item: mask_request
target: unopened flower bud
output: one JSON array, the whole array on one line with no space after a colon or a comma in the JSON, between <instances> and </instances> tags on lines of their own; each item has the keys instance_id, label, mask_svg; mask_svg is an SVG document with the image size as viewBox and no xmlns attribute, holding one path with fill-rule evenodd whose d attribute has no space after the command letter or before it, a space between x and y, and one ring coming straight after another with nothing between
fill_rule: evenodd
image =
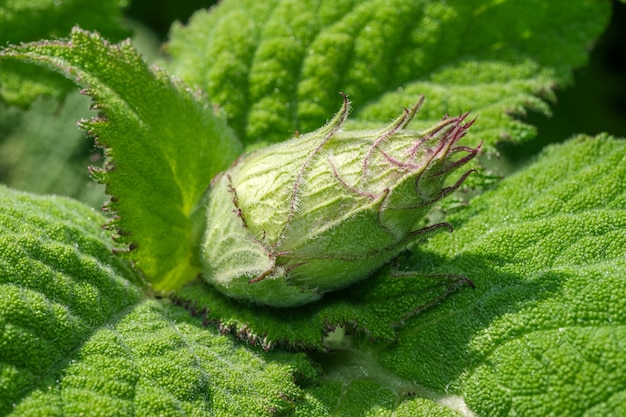
<instances>
[{"instance_id":1,"label":"unopened flower bud","mask_svg":"<svg viewBox=\"0 0 626 417\"><path fill-rule=\"evenodd\" d=\"M444 119L424 132L404 130L424 99L380 131L350 131L342 128L350 109L345 97L342 108L330 122L319 130L253 152L240 158L226 171L214 178L209 194L202 253L204 279L229 296L272 306L296 306L319 299L324 293L348 286L367 277L431 231L451 225L445 223L419 228L434 203L458 188L471 171L465 172L446 187L446 177L474 157L479 149L455 145L473 122L466 123L467 114Z\"/></svg>"}]
</instances>

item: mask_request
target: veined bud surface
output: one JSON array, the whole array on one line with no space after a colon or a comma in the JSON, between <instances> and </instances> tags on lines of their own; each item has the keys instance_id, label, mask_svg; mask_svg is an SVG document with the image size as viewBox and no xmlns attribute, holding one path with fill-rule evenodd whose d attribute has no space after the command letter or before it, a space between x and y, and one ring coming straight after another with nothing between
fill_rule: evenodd
<instances>
[{"instance_id":1,"label":"veined bud surface","mask_svg":"<svg viewBox=\"0 0 626 417\"><path fill-rule=\"evenodd\" d=\"M467 114L443 120L425 132L404 130L422 102L423 98L384 129L376 131L345 131L342 127L349 111L349 104L345 96L342 108L328 124L316 131L255 151L237 160L228 170L215 177L209 191L205 230L201 247L204 279L227 295L261 304L282 307L301 305L318 299L327 292L348 286L365 278L431 231L451 225L445 223L419 228L420 224L433 204L459 187L471 171L460 174L456 180L446 181L447 176L473 158L480 149L460 146L456 144L473 122L466 122Z\"/></svg>"}]
</instances>

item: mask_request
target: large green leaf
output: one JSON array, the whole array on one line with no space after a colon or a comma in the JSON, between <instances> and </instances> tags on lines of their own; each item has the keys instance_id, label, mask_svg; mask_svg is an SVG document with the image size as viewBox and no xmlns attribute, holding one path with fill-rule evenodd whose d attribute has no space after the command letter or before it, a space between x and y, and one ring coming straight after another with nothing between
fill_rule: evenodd
<instances>
[{"instance_id":1,"label":"large green leaf","mask_svg":"<svg viewBox=\"0 0 626 417\"><path fill-rule=\"evenodd\" d=\"M98 143L107 148L107 170L96 174L98 179L107 184L107 192L113 196L110 209L114 211L115 219L111 226L119 229L119 240L131 244L130 257L158 289L174 288L195 277L198 268L193 265L193 231L190 217L213 176L228 165L240 153L240 147L230 130L201 96L195 95L182 84L174 82L160 69L151 70L127 41L113 46L98 35L75 28L70 40L34 43L8 48L0 53L0 59L39 64L60 72L86 88L85 92L93 97L100 116L80 123L90 133L97 136Z\"/></svg>"},{"instance_id":2,"label":"large green leaf","mask_svg":"<svg viewBox=\"0 0 626 417\"><path fill-rule=\"evenodd\" d=\"M75 201L54 197L35 197L0 187L0 331L0 413L4 415L26 396L55 385L53 372L69 365L73 354L97 329L115 322L119 313L139 300L140 289L130 281L137 278L127 265L112 253L110 237L100 228L102 216L93 210Z\"/></svg>"},{"instance_id":3,"label":"large green leaf","mask_svg":"<svg viewBox=\"0 0 626 417\"><path fill-rule=\"evenodd\" d=\"M128 35L128 30L121 26L121 8L126 5L127 0L104 0L96 2L88 0L37 0L14 0L0 3L0 46L38 40L65 36L73 26L79 23L86 29L98 31L111 40L118 40ZM0 100L14 104L25 105L29 104L37 97L43 94L53 95L59 97L65 94L71 87L71 83L58 75L44 69L30 66L17 62L1 62L0 67Z\"/></svg>"},{"instance_id":4,"label":"large green leaf","mask_svg":"<svg viewBox=\"0 0 626 417\"><path fill-rule=\"evenodd\" d=\"M337 108L337 92L342 91L349 95L355 107L353 118L365 124L386 122L392 119L401 106L411 106L422 93L428 98L426 110L416 118L416 124L430 125L445 113L455 114L472 109L481 119L472 132L475 142L483 140L488 146L504 138L522 140L534 135L533 128L511 117L529 109L550 112L543 99L552 99L554 87L569 82L572 69L586 62L587 51L607 24L610 8L609 1L545 1L535 0L486 2L477 0L433 1L372 0L364 1L283 0L255 1L226 0L210 10L197 12L186 27L174 26L168 48L173 57L170 68L184 80L207 91L212 100L223 106L232 124L245 143L284 140L298 131L307 132L319 127Z\"/></svg>"},{"instance_id":5,"label":"large green leaf","mask_svg":"<svg viewBox=\"0 0 626 417\"><path fill-rule=\"evenodd\" d=\"M293 374L300 361L297 355L276 355L272 358L236 345L213 330L204 329L199 321L190 318L186 311L154 301L145 301L128 311L123 316L96 331L63 365L61 370L47 378L19 401L11 416L29 416L36 411L48 416L80 415L125 416L174 416L205 415L238 416L245 415L266 416L285 415L302 395L302 391L293 383Z\"/></svg>"},{"instance_id":6,"label":"large green leaf","mask_svg":"<svg viewBox=\"0 0 626 417\"><path fill-rule=\"evenodd\" d=\"M200 320L191 318L186 310L170 305L167 301L143 300L137 276L126 262L113 254L110 238L100 227L103 217L92 209L72 200L55 197L38 197L0 187L0 349L0 414L15 416L55 416L88 415L110 416L195 415L279 415L291 410L303 394L293 381L296 372L303 381L316 374L301 354L259 354L236 344L213 329L204 329Z\"/></svg>"},{"instance_id":7,"label":"large green leaf","mask_svg":"<svg viewBox=\"0 0 626 417\"><path fill-rule=\"evenodd\" d=\"M626 260L626 186L622 179L626 176L626 142L605 136L593 138L580 137L565 144L548 148L537 162L518 174L503 181L497 189L474 200L469 208L450 220L464 223L451 236L435 237L424 246L423 268L460 271L470 276L476 285L475 291L467 291L412 321L399 333L397 345L386 347L378 356L381 365L399 378L429 387L441 395L461 395L470 409L479 415L498 416L512 415L541 416L623 415L626 411Z\"/></svg>"}]
</instances>

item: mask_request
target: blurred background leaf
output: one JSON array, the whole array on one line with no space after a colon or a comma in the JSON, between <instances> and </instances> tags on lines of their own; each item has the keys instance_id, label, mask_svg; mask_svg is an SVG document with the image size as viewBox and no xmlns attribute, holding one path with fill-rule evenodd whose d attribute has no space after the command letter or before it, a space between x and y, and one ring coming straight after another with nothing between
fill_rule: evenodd
<instances>
[{"instance_id":1,"label":"blurred background leaf","mask_svg":"<svg viewBox=\"0 0 626 417\"><path fill-rule=\"evenodd\" d=\"M88 163L97 164L102 158L102 153L94 148L93 138L85 138L85 133L77 128L76 121L89 115L89 98L82 96L77 92L72 92L62 104L53 98L38 98L28 110L23 110L0 105L0 131L2 135L0 143L0 181L14 188L41 194L56 194L68 196L78 199L98 208L105 200L104 187L97 184L89 178L87 167Z\"/></svg>"},{"instance_id":2,"label":"blurred background leaf","mask_svg":"<svg viewBox=\"0 0 626 417\"><path fill-rule=\"evenodd\" d=\"M130 35L130 31L122 25L122 8L127 5L127 0L106 0L95 2L88 0L41 0L37 1L25 0L15 0L0 3L0 46L44 39L52 39L66 36L74 25L79 24L85 29L97 31L112 41L118 41ZM0 63L0 101L27 107L40 95L49 95L60 98L73 88L73 84L62 77L43 68L36 68L19 63Z\"/></svg>"}]
</instances>

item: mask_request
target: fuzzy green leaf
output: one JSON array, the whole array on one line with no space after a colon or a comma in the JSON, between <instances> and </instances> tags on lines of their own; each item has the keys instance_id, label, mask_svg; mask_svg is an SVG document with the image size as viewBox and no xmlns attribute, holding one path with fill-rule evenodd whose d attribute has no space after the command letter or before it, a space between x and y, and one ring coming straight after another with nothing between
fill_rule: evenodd
<instances>
[{"instance_id":1,"label":"fuzzy green leaf","mask_svg":"<svg viewBox=\"0 0 626 417\"><path fill-rule=\"evenodd\" d=\"M85 342L94 331L115 321L118 313L138 301L140 294L139 288L127 280L135 276L124 262L112 254L110 238L101 228L102 216L93 210L75 201L56 197L37 197L0 187L0 294L0 414L5 415L23 398L38 389L45 390L48 384L55 385L51 373L69 364L73 352Z\"/></svg>"},{"instance_id":2,"label":"fuzzy green leaf","mask_svg":"<svg viewBox=\"0 0 626 417\"><path fill-rule=\"evenodd\" d=\"M27 416L35 410L44 410L46 415L190 416L216 415L225 416L266 416L285 415L302 396L302 392L293 382L293 375L303 361L301 355L276 355L272 358L235 345L227 338L203 328L198 320L191 319L185 310L154 301L144 301L120 318L95 332L64 364L60 371L49 377L20 400L11 416Z\"/></svg>"},{"instance_id":3,"label":"fuzzy green leaf","mask_svg":"<svg viewBox=\"0 0 626 417\"><path fill-rule=\"evenodd\" d=\"M207 91L212 100L223 106L232 125L245 143L285 140L297 131L308 132L320 126L335 110L338 91L344 91L356 105L353 119L365 124L389 122L402 105L411 106L421 92L428 98L427 111L418 115L416 124L432 125L442 114L473 110L481 120L472 133L475 142L482 140L489 145L504 138L523 140L535 135L533 128L511 117L529 109L549 113L544 99L553 99L552 89L570 80L572 69L586 62L588 49L607 24L610 8L609 1L551 1L529 0L486 3L482 1L430 1L410 2L398 0L340 1L309 0L296 2L288 0L258 1L226 0L208 11L198 11L186 27L174 26L168 50L172 55L171 69L184 80Z\"/></svg>"},{"instance_id":4,"label":"fuzzy green leaf","mask_svg":"<svg viewBox=\"0 0 626 417\"><path fill-rule=\"evenodd\" d=\"M399 334L398 344L383 350L379 356L380 363L395 375L444 393L462 395L469 408L479 415L499 416L512 415L542 416L549 415L624 415L626 400L626 210L626 142L605 136L593 138L580 137L565 144L548 148L534 165L502 182L496 190L473 200L469 209L449 219L455 224L464 223L450 236L436 236L423 247L422 268L465 273L476 283L476 291L467 292L411 321Z\"/></svg>"},{"instance_id":5,"label":"fuzzy green leaf","mask_svg":"<svg viewBox=\"0 0 626 417\"><path fill-rule=\"evenodd\" d=\"M57 0L16 0L0 3L0 46L63 36L77 23L88 30L97 30L109 39L119 40L128 35L128 30L121 26L121 8L127 4L127 0L106 0L95 2L87 0L65 0L61 2ZM44 94L60 97L66 94L72 84L62 77L43 68L33 67L17 62L0 62L0 100L24 106L29 104L37 97Z\"/></svg>"},{"instance_id":6,"label":"fuzzy green leaf","mask_svg":"<svg viewBox=\"0 0 626 417\"><path fill-rule=\"evenodd\" d=\"M85 88L95 101L94 107L100 111L99 117L81 123L107 150L107 171L96 173L96 177L107 184L107 192L113 196L110 208L117 215L111 226L120 229L119 239L137 248L128 255L157 289L172 289L192 279L197 275L197 267L193 266L193 231L190 217L213 176L225 168L241 151L238 143L229 129L202 97L195 96L181 84L174 82L160 69L150 70L128 41L113 46L98 35L75 28L69 41L42 42L7 48L0 54L0 58L44 65L69 77Z\"/></svg>"},{"instance_id":7,"label":"fuzzy green leaf","mask_svg":"<svg viewBox=\"0 0 626 417\"><path fill-rule=\"evenodd\" d=\"M57 197L38 197L0 187L0 349L0 414L13 416L114 415L225 415L280 415L291 410L304 394L293 382L296 373L303 382L316 374L302 354L259 354L236 344L213 329L204 329L200 320L191 318L187 311L169 304L152 300L142 301L140 287L133 283L138 278L126 262L111 253L111 240L100 227L103 216L76 201Z\"/></svg>"}]
</instances>

